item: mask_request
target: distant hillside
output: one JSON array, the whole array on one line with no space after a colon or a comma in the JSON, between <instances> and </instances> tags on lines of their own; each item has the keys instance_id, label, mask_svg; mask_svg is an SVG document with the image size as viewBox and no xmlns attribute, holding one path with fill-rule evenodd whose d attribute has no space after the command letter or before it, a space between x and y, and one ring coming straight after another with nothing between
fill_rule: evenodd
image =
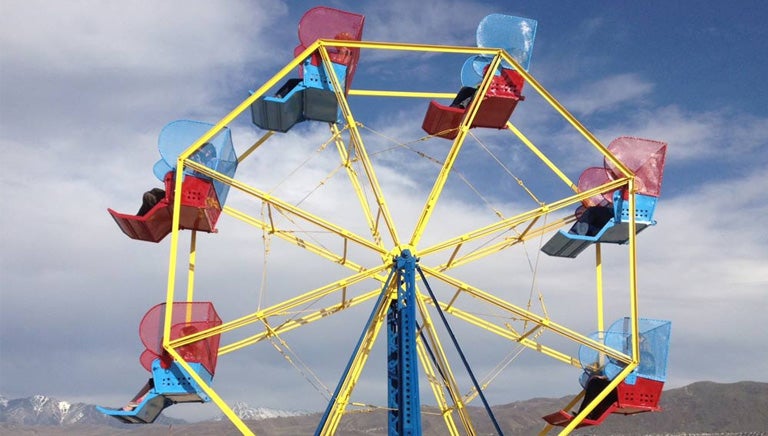
<instances>
[{"instance_id":1,"label":"distant hillside","mask_svg":"<svg viewBox=\"0 0 768 436\"><path fill-rule=\"evenodd\" d=\"M601 426L578 429L573 435L708 435L732 435L749 436L768 435L768 383L744 382L725 384L709 382L698 382L682 388L664 391L661 403L663 411L658 413L647 413L629 416L611 415ZM104 425L104 421L92 422L80 420L78 424L43 419L30 426L29 420L9 420L8 408L15 400L0 402L0 435L35 435L48 436L71 435L158 435L239 435L238 431L227 421L212 421L190 424L167 422L163 424L124 426L117 427ZM566 397L560 399L538 398L494 407L494 413L505 435L536 435L544 426L541 416L555 411L567 403L570 398ZM240 407L246 422L257 435L296 435L313 434L320 414L286 416L255 420L246 419L254 409ZM386 435L386 415L382 413L351 414L344 417L337 434L341 436ZM440 416L425 411L422 424L425 436L441 436L446 433ZM483 410L472 407L471 414L478 434L495 434L493 426ZM48 409L54 413L61 408L57 405ZM19 408L16 402L15 416L20 416Z\"/></svg>"},{"instance_id":2,"label":"distant hillside","mask_svg":"<svg viewBox=\"0 0 768 436\"><path fill-rule=\"evenodd\" d=\"M603 426L589 433L598 435L621 434L637 434L637 431L659 433L688 433L768 435L768 383L744 382L729 384L721 384L710 382L698 382L685 387L664 392L661 403L663 411L659 413L649 413L630 416L611 416Z\"/></svg>"},{"instance_id":3,"label":"distant hillside","mask_svg":"<svg viewBox=\"0 0 768 436\"><path fill-rule=\"evenodd\" d=\"M662 411L654 413L643 413L635 415L610 415L601 426L580 428L571 434L582 435L710 435L768 435L768 383L746 382L723 384L708 382L698 382L682 388L663 391L661 403ZM514 423L507 423L505 434L516 435L536 434L542 427L543 420L529 426L527 421L522 420L524 416L541 416L555 411L567 403L569 396L558 400L546 399L536 399L500 406L494 410L501 419L512 419Z\"/></svg>"}]
</instances>

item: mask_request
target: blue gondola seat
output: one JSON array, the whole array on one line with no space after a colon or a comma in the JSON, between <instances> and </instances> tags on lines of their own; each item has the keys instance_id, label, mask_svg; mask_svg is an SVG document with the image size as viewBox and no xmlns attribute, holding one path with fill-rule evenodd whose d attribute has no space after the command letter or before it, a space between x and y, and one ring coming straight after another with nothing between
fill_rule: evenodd
<instances>
[{"instance_id":1,"label":"blue gondola seat","mask_svg":"<svg viewBox=\"0 0 768 436\"><path fill-rule=\"evenodd\" d=\"M303 62L303 79L291 78L272 96L262 96L251 105L252 122L262 129L282 132L286 132L299 122L310 120L326 122L336 122L339 114L338 101L330 79L323 65L313 65L310 58ZM333 63L333 68L343 87L345 81L346 73L346 65Z\"/></svg>"},{"instance_id":2,"label":"blue gondola seat","mask_svg":"<svg viewBox=\"0 0 768 436\"><path fill-rule=\"evenodd\" d=\"M141 321L139 329L140 336L145 348L139 359L143 367L151 373L151 378L134 397L126 408L114 408L96 407L100 412L126 423L153 423L165 408L178 403L207 403L211 399L189 373L162 347L165 315L165 303L161 303L150 309ZM173 302L170 339L175 340L201 332L221 325L221 320L211 302ZM211 386L216 368L220 335L215 334L178 347L176 351L207 386Z\"/></svg>"},{"instance_id":3,"label":"blue gondola seat","mask_svg":"<svg viewBox=\"0 0 768 436\"><path fill-rule=\"evenodd\" d=\"M611 192L603 192L582 200L582 204L576 214L578 221L569 231L560 230L542 247L542 251L552 256L574 258L590 245L596 243L604 243L625 244L629 239L629 225L630 217L628 193L625 188ZM635 220L637 233L655 224L654 215L662 184L667 145L663 142L641 138L622 136L612 141L607 148L614 158L623 163L635 176L634 180L637 191L635 195ZM614 163L605 156L603 167L591 167L584 170L579 178L578 185L579 192L584 192L594 189L623 176ZM606 207L613 207L613 217L594 223L595 211Z\"/></svg>"},{"instance_id":4,"label":"blue gondola seat","mask_svg":"<svg viewBox=\"0 0 768 436\"><path fill-rule=\"evenodd\" d=\"M580 231L580 228L589 228L589 223L582 221L578 221L567 231L561 229L542 247L542 251L551 256L574 258L589 246L595 243L603 243L624 244L628 242L630 221L629 202L622 190L616 190L613 195L613 216L608 220L594 233L587 231ZM658 198L652 196L637 194L635 198L635 215L636 233L640 232L649 226L655 225L656 221L653 218Z\"/></svg>"},{"instance_id":5,"label":"blue gondola seat","mask_svg":"<svg viewBox=\"0 0 768 436\"><path fill-rule=\"evenodd\" d=\"M318 52L314 52L299 65L299 78L291 78L272 96L261 96L251 106L252 123L263 129L282 132L286 132L299 122L310 120L334 123L339 119L339 109L337 96L329 74ZM354 40L359 41L362 37L364 22L364 16L332 8L319 6L311 9L302 16L299 25L298 34L300 44L293 50L296 57L318 39ZM333 70L339 81L340 91L346 93L350 87L359 57L359 49L328 45L327 49Z\"/></svg>"},{"instance_id":6,"label":"blue gondola seat","mask_svg":"<svg viewBox=\"0 0 768 436\"><path fill-rule=\"evenodd\" d=\"M166 407L179 403L200 403L209 402L210 398L206 395L189 374L177 363L172 361L166 369L161 359L157 358L152 365L152 387L141 400L132 410L115 409L96 406L100 412L113 417L125 423L152 423ZM209 385L212 381L213 377L201 363L189 363L193 370Z\"/></svg>"}]
</instances>

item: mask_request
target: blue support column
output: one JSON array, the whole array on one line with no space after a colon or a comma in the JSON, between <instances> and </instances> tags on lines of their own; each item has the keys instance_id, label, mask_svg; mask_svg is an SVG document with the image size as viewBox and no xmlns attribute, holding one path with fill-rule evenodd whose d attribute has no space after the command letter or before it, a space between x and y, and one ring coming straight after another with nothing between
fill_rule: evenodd
<instances>
[{"instance_id":1,"label":"blue support column","mask_svg":"<svg viewBox=\"0 0 768 436\"><path fill-rule=\"evenodd\" d=\"M396 259L397 299L391 302L387 315L388 349L388 406L390 410L388 415L389 435L395 436L414 435L421 435L421 424L416 345L415 298L415 281L417 260L408 250L404 250Z\"/></svg>"}]
</instances>

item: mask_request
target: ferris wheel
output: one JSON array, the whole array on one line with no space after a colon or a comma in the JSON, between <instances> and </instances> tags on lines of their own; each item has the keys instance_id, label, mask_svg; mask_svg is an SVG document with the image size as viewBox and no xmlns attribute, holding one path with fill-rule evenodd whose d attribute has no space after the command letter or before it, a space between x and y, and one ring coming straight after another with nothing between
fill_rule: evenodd
<instances>
[{"instance_id":1,"label":"ferris wheel","mask_svg":"<svg viewBox=\"0 0 768 436\"><path fill-rule=\"evenodd\" d=\"M152 423L164 409L176 403L213 401L243 434L254 433L213 388L216 370L223 371L227 354L268 341L314 386L326 392L327 406L318 423L316 434L334 434L346 414L363 409L386 411L390 434L422 434L421 382L430 388L436 410L449 434L476 434L468 404L481 402L496 433L504 434L485 395L501 372L525 349L577 368L584 390L561 410L544 417L542 434L557 426L566 434L578 426L600 424L610 413L630 414L657 410L666 375L670 322L639 317L637 302L636 235L656 223L654 213L661 189L666 143L622 136L606 147L528 73L536 30L536 20L497 14L486 16L478 27L476 48L363 41L364 16L321 6L307 11L299 25L299 41L291 61L216 124L182 120L167 124L159 138L160 158L152 171L164 185L163 193L142 215L108 211L123 232L134 239L158 243L171 236L166 301L148 310L139 327L145 349L139 361L153 375L127 407L100 411L128 423ZM292 290L270 295L270 303L228 321L218 314L215 301L196 301L197 233L214 233L234 221L262 238L264 266L280 247L314 257L331 272L321 274L296 257ZM602 274L601 244L612 244L628 252L627 315L605 328L602 306L602 280L597 280L597 320L592 331L580 332L549 316L537 283L537 266L542 253L548 258L573 258L594 247L598 277ZM469 56L454 74L461 79L459 92L356 89L352 83L361 66L361 52ZM584 170L576 183L511 119L526 106L523 90L543 101L602 162ZM359 325L349 325L339 334L356 338L342 362L338 384L327 388L292 351L285 338L346 312L363 312ZM403 142L357 118L350 99L428 99L419 136ZM551 199L536 192L537 183L528 183L489 146L489 136L500 136L541 165L542 175L565 187L569 194ZM462 343L455 331L461 324L510 344L496 368L486 374L475 373L469 353L475 344ZM518 301L496 288L487 288L488 279L465 271L474 264L485 274L505 274L511 251L528 266L527 293ZM378 343L386 357L384 405L356 402L354 394ZM299 159L296 150L283 149L255 175L246 168L282 136L311 144L300 148L311 153ZM467 220L457 211L453 188L477 195L476 208L491 211L486 217ZM244 118L259 128L260 136L239 154L234 146L235 130ZM466 169L478 165L465 149L470 146L496 167L476 180L463 173L462 159L470 160ZM514 188L524 200L498 206L506 190ZM181 265L186 265L186 296L180 296ZM182 253L182 236L189 233L189 253ZM418 199L415 181L423 183L425 196ZM328 125L326 135L306 128ZM323 190L335 201L322 201ZM568 412L581 400L578 413ZM564 341L578 348L562 347Z\"/></svg>"}]
</instances>

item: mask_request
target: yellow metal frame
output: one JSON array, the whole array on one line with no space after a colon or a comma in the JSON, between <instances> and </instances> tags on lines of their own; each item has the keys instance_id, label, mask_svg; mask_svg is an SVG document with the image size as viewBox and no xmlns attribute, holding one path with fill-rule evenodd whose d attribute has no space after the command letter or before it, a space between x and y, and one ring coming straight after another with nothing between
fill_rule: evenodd
<instances>
[{"instance_id":1,"label":"yellow metal frame","mask_svg":"<svg viewBox=\"0 0 768 436\"><path fill-rule=\"evenodd\" d=\"M254 434L211 387L201 379L176 350L180 346L249 325L270 326L261 333L221 346L218 354L223 355L370 301L386 292L384 303L375 309L375 320L365 335L365 343L356 356L322 433L332 435L351 400L351 395L385 317L385 309L393 291L378 288L350 297L346 292L348 286L368 280L384 283L394 255L408 249L418 257L444 252L449 258L438 266L420 265L425 275L456 290L451 300L439 302L443 311L471 324L572 366L579 366L578 358L538 342L538 331L549 331L627 364L626 368L561 434L568 434L604 396L638 364L636 359L606 347L602 343L455 278L447 273L453 268L471 262L555 230L572 220L563 219L541 224L539 218L573 205L595 194L622 187L635 194L634 175L592 134L507 53L501 49L343 40L343 46L361 49L493 56L490 68L479 86L478 95L484 95L491 83L492 73L503 62L513 65L529 85L592 146L624 176L592 190L577 193L576 185L517 127L508 121L506 128L576 194L508 218L502 218L493 223L428 247L421 247L420 243L483 99L473 99L453 141L412 233L407 238L399 234L346 97L452 98L454 93L351 89L345 94L330 62L327 47L340 45L336 40L317 40L192 144L178 157L175 190L181 192L184 169L192 169L224 183L266 205L270 215L278 212L337 236L343 242L344 252L336 253L298 237L287 229L279 228L271 218L265 221L228 206L222 209L225 214L351 270L351 275L291 299L182 339L170 341L171 313L177 287L176 281L179 258L181 194L173 197L173 227L170 243L163 346L243 434ZM330 77L349 136L350 144L345 144L338 126L331 124L331 134L343 165L359 200L370 231L369 236L359 235L254 187L203 166L189 159L192 154L249 108L258 99L299 66L302 61L316 51L320 53L323 64ZM437 356L437 367L426 357L423 339L418 340L418 353L449 433L458 434L457 420L467 434L476 434L427 309L433 302L417 289L419 311L423 319L422 332ZM629 290L631 329L634 347L632 356L639 356L635 224L634 213L630 213L629 250ZM532 328L519 332L502 323L485 319L457 307L460 295L472 298L512 317L528 321ZM332 295L339 297L338 301L299 318L273 324L269 320L308 303ZM346 248L351 243L378 254L382 260L381 266L369 268L348 258ZM597 327L604 329L601 248L596 246ZM196 233L191 231L186 301L194 300L196 249ZM463 253L462 249L471 242L512 231L517 232L479 250ZM244 161L275 133L267 132L237 158ZM371 209L364 193L366 188L373 194L376 210ZM353 166L349 150L354 150L355 162L363 171L359 175ZM386 233L393 242L393 247L386 247L381 234ZM629 209L634 212L634 195L629 195ZM436 377L438 368L445 380Z\"/></svg>"}]
</instances>

